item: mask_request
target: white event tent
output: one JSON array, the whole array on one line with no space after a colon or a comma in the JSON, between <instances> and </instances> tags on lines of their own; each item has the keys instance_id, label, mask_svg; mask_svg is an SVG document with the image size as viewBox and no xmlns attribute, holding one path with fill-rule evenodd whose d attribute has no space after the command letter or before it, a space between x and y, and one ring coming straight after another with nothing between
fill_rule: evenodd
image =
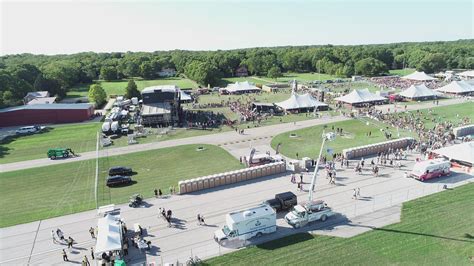
<instances>
[{"instance_id":1,"label":"white event tent","mask_svg":"<svg viewBox=\"0 0 474 266\"><path fill-rule=\"evenodd\" d=\"M419 84L421 85L413 85L408 88L405 90L399 93L400 96L411 99L428 98L433 98L439 96L440 94L439 92L432 90L428 88L423 84Z\"/></svg>"},{"instance_id":2,"label":"white event tent","mask_svg":"<svg viewBox=\"0 0 474 266\"><path fill-rule=\"evenodd\" d=\"M314 109L318 110L319 109L328 108L328 105L317 100L311 95L308 93L304 94L300 94L292 93L292 94L289 99L286 100L281 102L275 103L276 105L285 110L307 109Z\"/></svg>"},{"instance_id":3,"label":"white event tent","mask_svg":"<svg viewBox=\"0 0 474 266\"><path fill-rule=\"evenodd\" d=\"M96 246L94 251L97 257L100 257L101 254L105 252L111 251L122 250L122 241L121 226L117 216L110 215L106 215L105 217L98 219L98 230Z\"/></svg>"},{"instance_id":4,"label":"white event tent","mask_svg":"<svg viewBox=\"0 0 474 266\"><path fill-rule=\"evenodd\" d=\"M435 80L437 79L428 75L424 72L420 72L416 71L413 73L402 77L402 79L405 79L419 81L430 81Z\"/></svg>"},{"instance_id":5,"label":"white event tent","mask_svg":"<svg viewBox=\"0 0 474 266\"><path fill-rule=\"evenodd\" d=\"M458 76L466 78L474 78L474 70L469 70L467 71L462 72L455 74Z\"/></svg>"},{"instance_id":6,"label":"white event tent","mask_svg":"<svg viewBox=\"0 0 474 266\"><path fill-rule=\"evenodd\" d=\"M434 153L448 158L451 160L453 160L466 163L472 165L470 166L474 165L474 142L470 141L472 142L467 142L446 147L431 151Z\"/></svg>"},{"instance_id":7,"label":"white event tent","mask_svg":"<svg viewBox=\"0 0 474 266\"><path fill-rule=\"evenodd\" d=\"M452 81L452 82L444 86L437 89L435 90L437 91L446 93L459 94L463 94L470 93L474 92L474 84L472 84L466 81Z\"/></svg>"},{"instance_id":8,"label":"white event tent","mask_svg":"<svg viewBox=\"0 0 474 266\"><path fill-rule=\"evenodd\" d=\"M243 81L245 82L238 82L231 84L230 83L227 87L223 88L220 89L221 92L226 92L230 94L233 94L248 93L261 91L260 88L257 87L251 83L247 81Z\"/></svg>"},{"instance_id":9,"label":"white event tent","mask_svg":"<svg viewBox=\"0 0 474 266\"><path fill-rule=\"evenodd\" d=\"M353 104L357 104L375 102L380 102L385 101L388 99L387 98L371 93L368 89L364 89L360 90L355 89L351 92L343 96L335 98L336 101L344 102L352 105Z\"/></svg>"}]
</instances>

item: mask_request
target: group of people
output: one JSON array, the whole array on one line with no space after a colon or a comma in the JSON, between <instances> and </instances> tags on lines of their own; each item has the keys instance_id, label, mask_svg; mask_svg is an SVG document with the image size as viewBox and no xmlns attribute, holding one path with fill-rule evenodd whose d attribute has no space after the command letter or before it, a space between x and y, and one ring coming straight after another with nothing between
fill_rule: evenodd
<instances>
[{"instance_id":1,"label":"group of people","mask_svg":"<svg viewBox=\"0 0 474 266\"><path fill-rule=\"evenodd\" d=\"M170 209L166 210L165 208L161 208L160 206L159 210L161 217L167 222L169 227L173 226L172 225L172 219L171 221L172 215L172 210Z\"/></svg>"},{"instance_id":2,"label":"group of people","mask_svg":"<svg viewBox=\"0 0 474 266\"><path fill-rule=\"evenodd\" d=\"M421 82L420 81L405 79L395 76L390 76L386 77L372 77L369 81L374 84L378 86L379 88L388 90L389 89L404 89L408 88L413 85L419 84ZM433 81L426 81L428 82L424 82L424 83L428 88L433 89L434 89L440 86L439 82Z\"/></svg>"}]
</instances>

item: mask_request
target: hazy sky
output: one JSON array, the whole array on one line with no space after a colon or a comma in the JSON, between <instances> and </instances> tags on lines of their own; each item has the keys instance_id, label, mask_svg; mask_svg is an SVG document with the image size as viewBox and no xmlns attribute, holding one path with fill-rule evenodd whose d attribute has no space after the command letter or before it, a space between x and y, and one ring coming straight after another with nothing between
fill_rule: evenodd
<instances>
[{"instance_id":1,"label":"hazy sky","mask_svg":"<svg viewBox=\"0 0 474 266\"><path fill-rule=\"evenodd\" d=\"M473 39L473 0L467 0L367 0L283 1L247 1L226 0L214 1L69 1L22 1L0 0L1 17L0 54L26 53L42 53L46 54L71 53L86 51L106 52L119 51L147 51L180 49L199 50L209 50L269 46L326 44L353 44L384 43L410 41Z\"/></svg>"}]
</instances>

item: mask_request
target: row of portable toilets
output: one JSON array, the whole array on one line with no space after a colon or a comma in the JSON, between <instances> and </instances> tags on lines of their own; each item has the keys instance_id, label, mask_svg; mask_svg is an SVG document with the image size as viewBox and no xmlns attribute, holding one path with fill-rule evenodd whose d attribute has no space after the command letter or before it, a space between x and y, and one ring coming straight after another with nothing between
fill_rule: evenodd
<instances>
[{"instance_id":1,"label":"row of portable toilets","mask_svg":"<svg viewBox=\"0 0 474 266\"><path fill-rule=\"evenodd\" d=\"M394 149L405 148L413 143L414 139L409 137L405 137L407 138L402 138L394 140L373 144L346 149L343 150L343 155L348 159L358 158L376 154L380 152L387 152L390 148Z\"/></svg>"},{"instance_id":2,"label":"row of portable toilets","mask_svg":"<svg viewBox=\"0 0 474 266\"><path fill-rule=\"evenodd\" d=\"M203 190L244 181L266 176L282 173L286 171L286 167L285 162L282 161L244 169L240 170L207 176L188 180L181 181L180 180L178 184L179 188L179 193L183 194Z\"/></svg>"},{"instance_id":3,"label":"row of portable toilets","mask_svg":"<svg viewBox=\"0 0 474 266\"><path fill-rule=\"evenodd\" d=\"M456 137L460 137L470 135L474 135L474 124L470 124L472 125L461 126L463 127L458 127L453 129L453 132Z\"/></svg>"}]
</instances>

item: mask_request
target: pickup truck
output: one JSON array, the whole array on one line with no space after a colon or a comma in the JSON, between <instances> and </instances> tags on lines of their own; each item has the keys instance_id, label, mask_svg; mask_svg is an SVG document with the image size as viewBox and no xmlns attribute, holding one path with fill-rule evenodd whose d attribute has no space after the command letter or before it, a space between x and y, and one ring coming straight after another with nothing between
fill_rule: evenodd
<instances>
[{"instance_id":1,"label":"pickup truck","mask_svg":"<svg viewBox=\"0 0 474 266\"><path fill-rule=\"evenodd\" d=\"M294 193L287 191L289 192L280 193L275 195L275 198L267 200L263 203L272 207L277 212L283 211L284 210L288 210L292 208L296 205L297 205L297 197Z\"/></svg>"},{"instance_id":2,"label":"pickup truck","mask_svg":"<svg viewBox=\"0 0 474 266\"><path fill-rule=\"evenodd\" d=\"M329 208L325 202L320 200L313 201L297 205L285 216L286 222L295 228L299 228L306 225L311 222L318 220L325 221L329 217L335 215L331 208Z\"/></svg>"}]
</instances>

